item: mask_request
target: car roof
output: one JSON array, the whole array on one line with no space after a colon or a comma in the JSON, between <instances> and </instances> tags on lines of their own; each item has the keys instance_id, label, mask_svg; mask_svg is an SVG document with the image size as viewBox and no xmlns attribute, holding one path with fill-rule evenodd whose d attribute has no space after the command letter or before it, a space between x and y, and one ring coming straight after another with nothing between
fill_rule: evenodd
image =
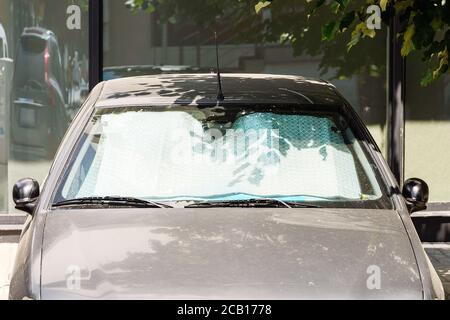
<instances>
[{"instance_id":1,"label":"car roof","mask_svg":"<svg viewBox=\"0 0 450 320\"><path fill-rule=\"evenodd\" d=\"M126 70L124 71L135 69L146 69L155 70L168 71L172 71L197 70L209 70L208 68L204 68L196 67L188 65L121 65L119 66L113 66L105 67L104 66L103 71L112 71L110 72L117 71L121 71Z\"/></svg>"},{"instance_id":2,"label":"car roof","mask_svg":"<svg viewBox=\"0 0 450 320\"><path fill-rule=\"evenodd\" d=\"M27 27L26 29L25 27L21 36L22 37L27 37L32 36L40 38L44 40L47 40L51 38L55 38L55 34L50 30L40 27Z\"/></svg>"},{"instance_id":3,"label":"car roof","mask_svg":"<svg viewBox=\"0 0 450 320\"><path fill-rule=\"evenodd\" d=\"M207 74L169 74L133 77L110 80L102 83L103 87L95 105L98 108L105 108L125 106L152 106L177 104L181 105L198 104L217 104L217 75L213 73ZM298 104L343 105L343 100L334 87L326 81L309 79L299 76L224 73L221 75L222 81L222 86L225 99L221 104L234 103L273 103Z\"/></svg>"}]
</instances>

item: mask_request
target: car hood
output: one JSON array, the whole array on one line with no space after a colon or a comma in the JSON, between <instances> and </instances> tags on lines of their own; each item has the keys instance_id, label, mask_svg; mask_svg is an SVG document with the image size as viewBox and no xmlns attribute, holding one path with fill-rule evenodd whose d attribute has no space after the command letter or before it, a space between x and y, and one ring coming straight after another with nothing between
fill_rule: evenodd
<instances>
[{"instance_id":1,"label":"car hood","mask_svg":"<svg viewBox=\"0 0 450 320\"><path fill-rule=\"evenodd\" d=\"M45 229L42 254L41 299L142 299L348 299L422 299L422 287L419 273L409 238L396 211L385 210L311 209L204 208L200 209L121 209L57 210L48 213Z\"/></svg>"}]
</instances>

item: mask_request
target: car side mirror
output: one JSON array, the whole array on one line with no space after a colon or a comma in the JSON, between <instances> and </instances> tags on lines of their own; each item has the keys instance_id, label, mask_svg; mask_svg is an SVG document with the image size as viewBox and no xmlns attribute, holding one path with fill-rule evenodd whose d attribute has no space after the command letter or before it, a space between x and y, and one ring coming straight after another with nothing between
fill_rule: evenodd
<instances>
[{"instance_id":1,"label":"car side mirror","mask_svg":"<svg viewBox=\"0 0 450 320\"><path fill-rule=\"evenodd\" d=\"M39 184L36 180L29 178L24 178L15 183L13 190L13 200L16 205L15 208L22 211L29 213L27 214L32 214L34 210L37 200L40 194L40 189Z\"/></svg>"},{"instance_id":2,"label":"car side mirror","mask_svg":"<svg viewBox=\"0 0 450 320\"><path fill-rule=\"evenodd\" d=\"M405 181L403 188L402 193L407 203L408 208L411 213L419 211L426 209L429 196L429 190L428 186L426 182L418 178L412 178Z\"/></svg>"}]
</instances>

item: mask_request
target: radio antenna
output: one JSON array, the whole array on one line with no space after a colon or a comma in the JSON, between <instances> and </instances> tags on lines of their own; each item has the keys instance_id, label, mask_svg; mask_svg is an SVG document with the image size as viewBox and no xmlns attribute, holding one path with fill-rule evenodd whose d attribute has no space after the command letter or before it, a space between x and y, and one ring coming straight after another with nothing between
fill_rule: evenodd
<instances>
[{"instance_id":1,"label":"radio antenna","mask_svg":"<svg viewBox=\"0 0 450 320\"><path fill-rule=\"evenodd\" d=\"M219 62L219 50L217 38L217 32L214 33L215 37L216 55L217 73L218 88L217 101L223 101L225 98L222 91L221 76Z\"/></svg>"}]
</instances>

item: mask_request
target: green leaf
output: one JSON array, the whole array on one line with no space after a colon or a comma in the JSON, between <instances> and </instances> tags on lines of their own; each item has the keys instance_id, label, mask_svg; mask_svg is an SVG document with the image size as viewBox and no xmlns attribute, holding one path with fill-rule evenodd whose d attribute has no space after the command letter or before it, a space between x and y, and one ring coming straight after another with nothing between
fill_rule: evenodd
<instances>
[{"instance_id":1,"label":"green leaf","mask_svg":"<svg viewBox=\"0 0 450 320\"><path fill-rule=\"evenodd\" d=\"M366 37L366 36L372 38L374 38L376 35L376 31L368 28L366 27L363 29L362 30L363 36Z\"/></svg>"},{"instance_id":2,"label":"green leaf","mask_svg":"<svg viewBox=\"0 0 450 320\"><path fill-rule=\"evenodd\" d=\"M347 50L350 51L352 47L359 43L360 39L366 37L374 38L376 35L376 31L368 28L365 22L359 22L361 23L357 24L351 35L351 39L347 44Z\"/></svg>"},{"instance_id":3,"label":"green leaf","mask_svg":"<svg viewBox=\"0 0 450 320\"><path fill-rule=\"evenodd\" d=\"M332 4L329 4L331 11L337 14L338 13L340 9L340 5L337 1L333 1L333 2L330 3Z\"/></svg>"},{"instance_id":4,"label":"green leaf","mask_svg":"<svg viewBox=\"0 0 450 320\"><path fill-rule=\"evenodd\" d=\"M448 53L447 49L441 50L438 55L439 65L435 70L431 69L428 69L426 74L421 80L421 85L423 86L427 86L434 82L436 80L441 76L448 72L449 68Z\"/></svg>"},{"instance_id":5,"label":"green leaf","mask_svg":"<svg viewBox=\"0 0 450 320\"><path fill-rule=\"evenodd\" d=\"M355 15L356 17L355 11L351 11L351 12L346 13L343 18L342 18L339 26L339 30L342 31L349 27L353 22L355 19Z\"/></svg>"},{"instance_id":6,"label":"green leaf","mask_svg":"<svg viewBox=\"0 0 450 320\"><path fill-rule=\"evenodd\" d=\"M414 24L410 24L406 30L403 36L403 43L401 51L401 55L405 57L406 56L414 49L414 45L412 39L415 33L415 26Z\"/></svg>"},{"instance_id":7,"label":"green leaf","mask_svg":"<svg viewBox=\"0 0 450 320\"><path fill-rule=\"evenodd\" d=\"M325 0L316 0L316 2L314 6L309 10L309 15L311 15L315 13L317 9L321 7L325 2ZM309 3L313 1L314 0L307 0L307 3Z\"/></svg>"},{"instance_id":8,"label":"green leaf","mask_svg":"<svg viewBox=\"0 0 450 320\"><path fill-rule=\"evenodd\" d=\"M423 60L426 61L430 59L434 54L439 52L445 48L445 44L444 41L440 42L436 41L432 41L434 42L428 46L429 47L425 49L423 53Z\"/></svg>"},{"instance_id":9,"label":"green leaf","mask_svg":"<svg viewBox=\"0 0 450 320\"><path fill-rule=\"evenodd\" d=\"M430 24L433 29L437 31L438 30L443 29L442 26L442 21L440 17L435 17L431 22Z\"/></svg>"},{"instance_id":10,"label":"green leaf","mask_svg":"<svg viewBox=\"0 0 450 320\"><path fill-rule=\"evenodd\" d=\"M149 13L153 13L155 10L155 6L148 0L128 0L124 3L126 7L132 11L130 12L136 13L141 10L146 12Z\"/></svg>"},{"instance_id":11,"label":"green leaf","mask_svg":"<svg viewBox=\"0 0 450 320\"><path fill-rule=\"evenodd\" d=\"M380 0L380 6L382 10L382 11L386 11L386 7L387 7L388 0Z\"/></svg>"},{"instance_id":12,"label":"green leaf","mask_svg":"<svg viewBox=\"0 0 450 320\"><path fill-rule=\"evenodd\" d=\"M256 13L258 13L264 8L270 5L271 3L271 1L260 1L255 5L255 9Z\"/></svg>"},{"instance_id":13,"label":"green leaf","mask_svg":"<svg viewBox=\"0 0 450 320\"><path fill-rule=\"evenodd\" d=\"M331 40L335 35L338 29L339 25L336 21L334 21L327 23L322 29L322 40Z\"/></svg>"},{"instance_id":14,"label":"green leaf","mask_svg":"<svg viewBox=\"0 0 450 320\"><path fill-rule=\"evenodd\" d=\"M151 13L155 12L156 9L154 5L149 3L148 3L146 7L147 8L143 8L147 13Z\"/></svg>"},{"instance_id":15,"label":"green leaf","mask_svg":"<svg viewBox=\"0 0 450 320\"><path fill-rule=\"evenodd\" d=\"M314 7L318 8L322 6L325 2L325 0L317 0L316 2L316 6Z\"/></svg>"},{"instance_id":16,"label":"green leaf","mask_svg":"<svg viewBox=\"0 0 450 320\"><path fill-rule=\"evenodd\" d=\"M439 66L433 73L433 78L436 79L440 77L443 74L447 72L449 67L448 62L448 53L447 49L440 51L438 55L439 62Z\"/></svg>"},{"instance_id":17,"label":"green leaf","mask_svg":"<svg viewBox=\"0 0 450 320\"><path fill-rule=\"evenodd\" d=\"M339 6L340 10L344 10L348 4L349 2L349 0L333 0L339 4Z\"/></svg>"},{"instance_id":18,"label":"green leaf","mask_svg":"<svg viewBox=\"0 0 450 320\"><path fill-rule=\"evenodd\" d=\"M429 85L433 82L433 70L429 69L426 74L421 80L421 86L425 87Z\"/></svg>"},{"instance_id":19,"label":"green leaf","mask_svg":"<svg viewBox=\"0 0 450 320\"><path fill-rule=\"evenodd\" d=\"M395 10L397 14L405 10L410 7L412 7L414 3L414 0L405 0L401 1L398 1L394 3Z\"/></svg>"},{"instance_id":20,"label":"green leaf","mask_svg":"<svg viewBox=\"0 0 450 320\"><path fill-rule=\"evenodd\" d=\"M366 25L364 24L366 23L362 22L358 24L352 32L351 36L351 40L347 43L347 50L350 51L352 47L353 47L358 44L361 38L361 31L362 25Z\"/></svg>"}]
</instances>

